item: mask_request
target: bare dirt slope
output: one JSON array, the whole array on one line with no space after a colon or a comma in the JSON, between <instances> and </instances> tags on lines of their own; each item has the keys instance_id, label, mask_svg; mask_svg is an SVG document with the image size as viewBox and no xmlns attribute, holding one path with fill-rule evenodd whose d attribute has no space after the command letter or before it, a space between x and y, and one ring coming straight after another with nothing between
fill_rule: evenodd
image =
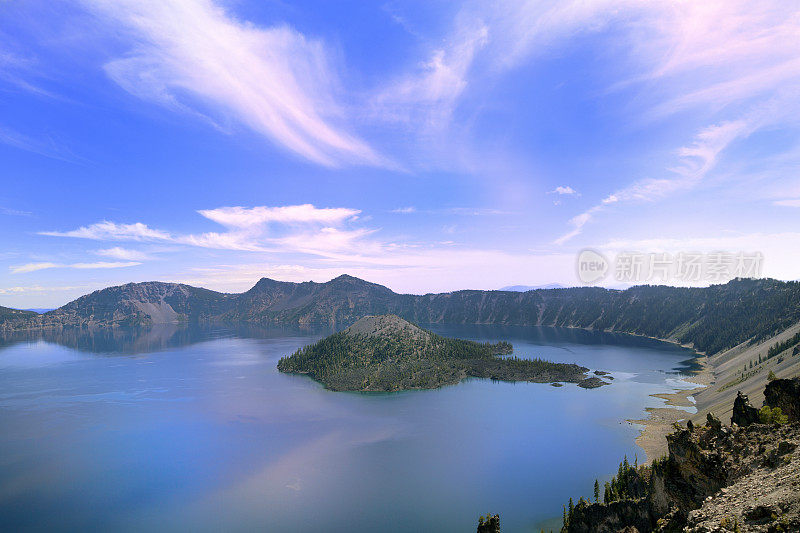
<instances>
[{"instance_id":1,"label":"bare dirt slope","mask_svg":"<svg viewBox=\"0 0 800 533\"><path fill-rule=\"evenodd\" d=\"M712 374L710 383L708 387L693 394L699 412L692 418L696 421L704 420L707 413L712 412L722 420L730 421L733 403L738 391L748 395L753 405L759 407L763 404L763 393L771 370L779 378L790 378L800 375L800 353L794 354L793 346L773 357L767 359L769 348L779 342L785 341L800 331L800 324L796 324L779 334L754 345L743 344L708 358L709 367ZM759 356L762 361L759 365Z\"/></svg>"},{"instance_id":2,"label":"bare dirt slope","mask_svg":"<svg viewBox=\"0 0 800 533\"><path fill-rule=\"evenodd\" d=\"M733 403L739 391L749 396L752 406L761 407L764 399L764 390L771 370L777 378L790 378L800 376L800 354L796 354L793 346L770 358L767 357L769 348L790 338L800 331L800 322L777 334L755 344L745 343L712 356L701 356L698 360L702 367L689 381L703 386L692 390L679 390L669 394L653 395L666 401L663 407L647 408L648 419L629 421L644 427L636 443L643 448L648 463L664 455L667 450L664 436L672 432L674 423L690 419L697 423L703 424L709 412L729 424L731 418ZM688 412L684 408L696 409L696 413Z\"/></svg>"}]
</instances>

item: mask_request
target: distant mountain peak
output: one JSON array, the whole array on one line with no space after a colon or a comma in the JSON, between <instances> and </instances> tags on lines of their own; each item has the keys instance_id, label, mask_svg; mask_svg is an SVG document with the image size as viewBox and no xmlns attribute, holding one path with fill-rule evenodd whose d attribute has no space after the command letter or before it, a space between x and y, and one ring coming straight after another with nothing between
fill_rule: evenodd
<instances>
[{"instance_id":1,"label":"distant mountain peak","mask_svg":"<svg viewBox=\"0 0 800 533\"><path fill-rule=\"evenodd\" d=\"M519 292L526 292L531 290L550 289L560 289L566 287L558 283L549 283L551 284L539 285L535 286L523 285L513 285L502 287L500 290L502 291Z\"/></svg>"},{"instance_id":2,"label":"distant mountain peak","mask_svg":"<svg viewBox=\"0 0 800 533\"><path fill-rule=\"evenodd\" d=\"M354 276L346 274L342 274L327 282L327 284L333 284L346 283L350 285L354 285L371 286L375 284Z\"/></svg>"}]
</instances>

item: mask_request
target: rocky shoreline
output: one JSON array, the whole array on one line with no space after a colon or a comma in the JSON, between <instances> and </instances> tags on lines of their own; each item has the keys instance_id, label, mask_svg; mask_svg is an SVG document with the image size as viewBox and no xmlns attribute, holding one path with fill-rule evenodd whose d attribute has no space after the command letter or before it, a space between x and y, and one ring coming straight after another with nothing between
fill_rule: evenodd
<instances>
[{"instance_id":1,"label":"rocky shoreline","mask_svg":"<svg viewBox=\"0 0 800 533\"><path fill-rule=\"evenodd\" d=\"M643 464L648 464L666 454L668 450L666 436L674 430L674 424L680 421L706 414L707 413L689 413L679 407L693 407L697 408L697 404L688 399L708 387L713 380L713 374L706 356L699 356L693 361L702 367L693 375L683 380L699 386L691 389L677 389L671 393L658 393L650 396L665 400L664 407L646 407L648 417L644 419L628 420L629 423L642 426L641 432L634 442L645 451L645 460Z\"/></svg>"}]
</instances>

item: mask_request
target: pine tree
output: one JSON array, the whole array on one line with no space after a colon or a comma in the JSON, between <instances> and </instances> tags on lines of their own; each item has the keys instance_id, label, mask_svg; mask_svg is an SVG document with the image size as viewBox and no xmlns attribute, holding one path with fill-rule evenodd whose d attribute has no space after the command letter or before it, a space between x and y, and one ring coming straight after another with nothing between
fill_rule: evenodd
<instances>
[{"instance_id":1,"label":"pine tree","mask_svg":"<svg viewBox=\"0 0 800 533\"><path fill-rule=\"evenodd\" d=\"M599 483L597 479L596 478L594 485L594 498L596 503L599 502Z\"/></svg>"}]
</instances>

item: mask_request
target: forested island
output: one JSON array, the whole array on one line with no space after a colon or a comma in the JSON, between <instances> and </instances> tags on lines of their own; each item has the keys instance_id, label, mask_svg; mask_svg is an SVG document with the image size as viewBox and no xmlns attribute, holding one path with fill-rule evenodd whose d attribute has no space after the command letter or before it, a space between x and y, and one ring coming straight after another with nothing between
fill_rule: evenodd
<instances>
[{"instance_id":1,"label":"forested island","mask_svg":"<svg viewBox=\"0 0 800 533\"><path fill-rule=\"evenodd\" d=\"M513 348L508 342L484 343L444 337L423 329L395 315L365 316L348 328L301 349L279 361L278 368L281 372L306 374L325 385L329 389L339 391L395 391L415 389L431 389L459 382L468 377L487 378L506 381L554 382L573 382L589 389L606 383L598 378L585 376L589 369L578 365L498 356L511 354Z\"/></svg>"}]
</instances>

